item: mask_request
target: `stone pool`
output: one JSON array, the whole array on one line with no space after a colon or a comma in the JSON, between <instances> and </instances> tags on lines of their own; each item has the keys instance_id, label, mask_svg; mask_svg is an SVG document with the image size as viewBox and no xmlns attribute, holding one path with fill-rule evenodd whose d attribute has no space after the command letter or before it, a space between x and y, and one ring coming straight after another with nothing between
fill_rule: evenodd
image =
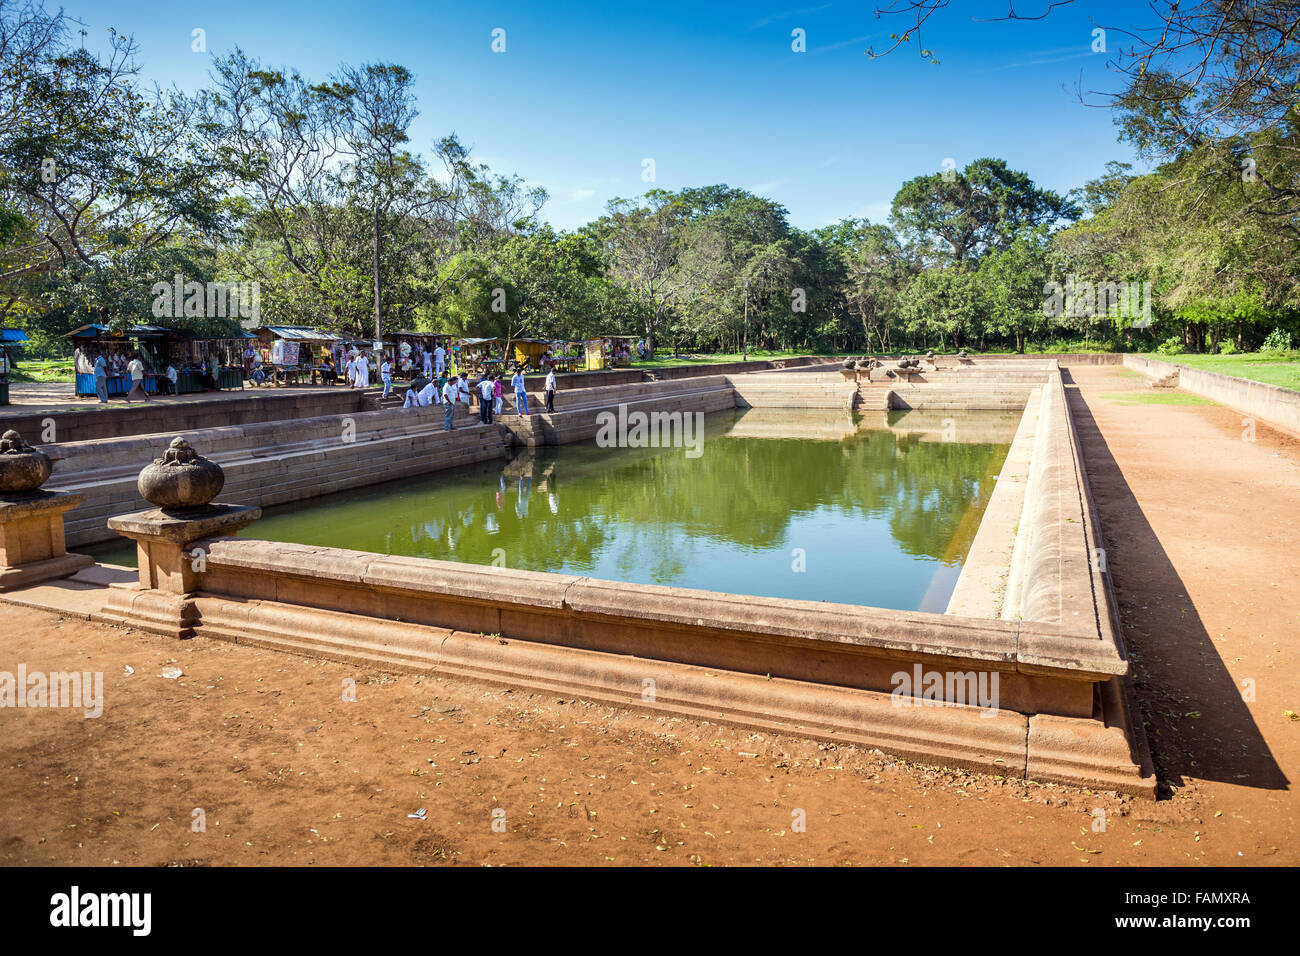
<instances>
[{"instance_id":1,"label":"stone pool","mask_svg":"<svg viewBox=\"0 0 1300 956\"><path fill-rule=\"evenodd\" d=\"M265 516L244 534L260 539L745 594L939 612L944 611L1020 419L1020 412L977 411L850 412L846 410L762 408L707 415L701 454L684 448L606 448L590 443L516 451L513 457L266 509ZM86 548L101 562L135 565L134 548L125 543Z\"/></svg>"}]
</instances>

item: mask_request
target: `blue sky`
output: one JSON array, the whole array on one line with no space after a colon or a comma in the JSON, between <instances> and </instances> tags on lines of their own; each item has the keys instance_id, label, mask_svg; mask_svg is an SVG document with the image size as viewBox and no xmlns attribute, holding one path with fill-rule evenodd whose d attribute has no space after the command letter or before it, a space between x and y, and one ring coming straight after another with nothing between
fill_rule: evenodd
<instances>
[{"instance_id":1,"label":"blue sky","mask_svg":"<svg viewBox=\"0 0 1300 956\"><path fill-rule=\"evenodd\" d=\"M899 184L913 176L988 155L1002 158L1043 185L1063 192L1101 174L1107 160L1134 160L1127 145L1119 143L1109 110L1081 105L1073 89L1113 89L1106 55L1091 52L1095 25L1129 26L1142 5L1080 1L1035 22L974 22L971 15L999 16L1006 0L956 0L922 35L941 60L937 67L917 57L913 44L875 61L863 53L907 26L901 18L875 18L876 2L824 3L813 0L709 4L676 2L443 3L405 0L189 3L178 0L66 0L65 12L84 21L93 46L110 25L137 38L144 79L192 90L205 83L210 55L238 45L270 66L291 66L320 79L343 62L396 61L416 73L420 115L412 131L412 147L428 155L435 140L454 130L478 160L547 188L552 196L542 215L558 228L573 228L600 215L609 197L718 183L745 188L783 203L796 227L813 228L851 216L883 221ZM204 29L208 53L192 52L192 30ZM492 52L492 30L505 30L505 53ZM794 29L805 30L806 52L792 51ZM654 159L656 181L642 181L643 160ZM1105 40L1111 57L1122 39L1111 30Z\"/></svg>"}]
</instances>

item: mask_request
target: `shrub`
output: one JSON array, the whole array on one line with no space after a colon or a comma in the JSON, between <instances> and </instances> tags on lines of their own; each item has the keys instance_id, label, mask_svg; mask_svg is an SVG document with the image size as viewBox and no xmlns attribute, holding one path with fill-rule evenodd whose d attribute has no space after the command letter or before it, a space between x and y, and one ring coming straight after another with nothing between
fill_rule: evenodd
<instances>
[{"instance_id":1,"label":"shrub","mask_svg":"<svg viewBox=\"0 0 1300 956\"><path fill-rule=\"evenodd\" d=\"M1290 350L1292 346L1292 342L1290 333L1284 332L1276 327L1265 339L1260 349L1260 352L1286 352Z\"/></svg>"},{"instance_id":2,"label":"shrub","mask_svg":"<svg viewBox=\"0 0 1300 956\"><path fill-rule=\"evenodd\" d=\"M1181 337L1175 335L1168 338L1155 349L1159 354L1166 355L1173 355L1181 353L1183 349L1183 343Z\"/></svg>"},{"instance_id":3,"label":"shrub","mask_svg":"<svg viewBox=\"0 0 1300 956\"><path fill-rule=\"evenodd\" d=\"M1218 353L1222 355L1229 355L1236 354L1238 350L1235 345L1231 340L1222 340L1218 346Z\"/></svg>"}]
</instances>

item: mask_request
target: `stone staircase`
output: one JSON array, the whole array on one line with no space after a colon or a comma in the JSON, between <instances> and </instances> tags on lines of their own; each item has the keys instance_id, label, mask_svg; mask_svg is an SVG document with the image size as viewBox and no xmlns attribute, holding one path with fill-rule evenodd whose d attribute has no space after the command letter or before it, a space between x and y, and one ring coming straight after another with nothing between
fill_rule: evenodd
<instances>
[{"instance_id":1,"label":"stone staircase","mask_svg":"<svg viewBox=\"0 0 1300 956\"><path fill-rule=\"evenodd\" d=\"M181 432L203 454L221 464L227 476L220 500L236 504L268 506L507 456L511 440L508 431L496 425L485 426L460 407L453 432L443 431L441 408L367 412L350 415ZM115 538L105 524L110 516L148 507L135 486L141 467L160 455L175 433L155 435L48 447L62 453L47 488L83 493L87 499L66 517L67 541L71 547Z\"/></svg>"}]
</instances>

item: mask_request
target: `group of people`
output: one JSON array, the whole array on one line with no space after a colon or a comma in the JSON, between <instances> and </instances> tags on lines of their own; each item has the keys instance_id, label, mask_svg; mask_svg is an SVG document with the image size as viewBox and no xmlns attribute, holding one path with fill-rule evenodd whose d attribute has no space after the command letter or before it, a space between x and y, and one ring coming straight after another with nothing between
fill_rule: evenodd
<instances>
[{"instance_id":1,"label":"group of people","mask_svg":"<svg viewBox=\"0 0 1300 956\"><path fill-rule=\"evenodd\" d=\"M404 408L416 408L439 404L444 405L444 430L452 431L456 405L462 404L468 409L472 404L476 392L481 424L491 424L496 416L502 413L504 398L503 376L495 373L484 373L472 389L466 372L448 375L444 369L439 369L438 374L413 381L405 396ZM523 367L517 367L509 382L514 392L515 406L519 414L531 415ZM547 375L544 392L547 413L553 412L557 384L555 372L551 370ZM384 396L388 395L391 388L391 364L386 360L380 371L385 387Z\"/></svg>"},{"instance_id":2,"label":"group of people","mask_svg":"<svg viewBox=\"0 0 1300 956\"><path fill-rule=\"evenodd\" d=\"M158 392L163 395L177 395L179 374L175 362L169 361L163 373L159 374L148 367L142 353L138 351L125 355L120 352L99 353L93 354L79 347L74 351L74 369L78 374L93 375L96 395L100 403L108 403L108 380L110 376L127 378L131 383L124 399L129 403L137 399L150 401L146 385L146 375L154 375ZM217 362L205 356L195 368L205 389L217 390L218 386L216 378Z\"/></svg>"}]
</instances>

